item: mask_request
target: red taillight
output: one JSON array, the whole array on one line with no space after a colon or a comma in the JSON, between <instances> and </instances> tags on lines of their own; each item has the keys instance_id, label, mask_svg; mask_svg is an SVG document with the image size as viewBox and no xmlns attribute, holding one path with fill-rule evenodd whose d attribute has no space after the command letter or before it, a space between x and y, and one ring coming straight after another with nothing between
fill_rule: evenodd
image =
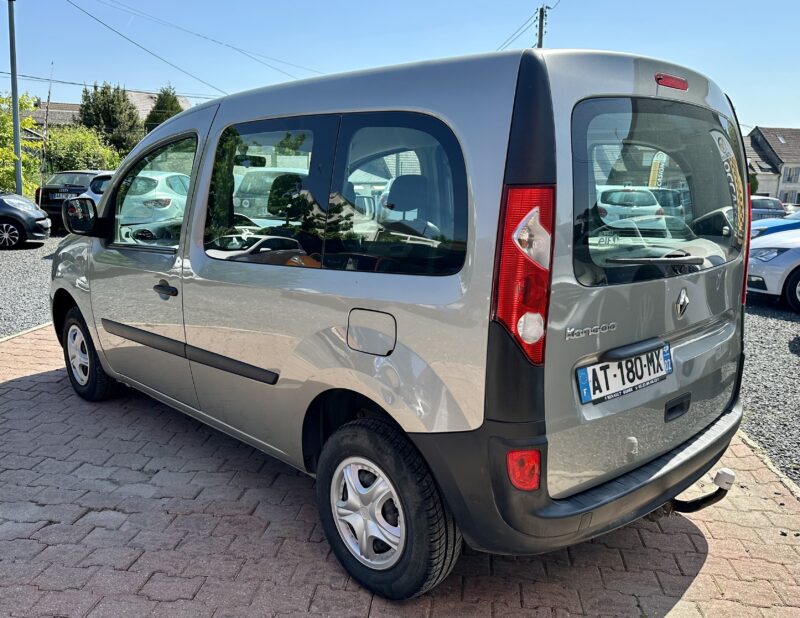
<instances>
[{"instance_id":1,"label":"red taillight","mask_svg":"<svg viewBox=\"0 0 800 618\"><path fill-rule=\"evenodd\" d=\"M554 187L507 187L498 242L492 317L504 325L524 351L531 362L538 364L543 363L550 283L550 264L552 249Z\"/></svg>"},{"instance_id":2,"label":"red taillight","mask_svg":"<svg viewBox=\"0 0 800 618\"><path fill-rule=\"evenodd\" d=\"M608 212L607 211L604 207L600 206L597 207L598 215L602 218L604 218L608 216Z\"/></svg>"},{"instance_id":3,"label":"red taillight","mask_svg":"<svg viewBox=\"0 0 800 618\"><path fill-rule=\"evenodd\" d=\"M747 220L745 224L745 228L744 243L742 248L743 262L743 278L741 300L742 305L746 304L747 283L749 263L749 248L751 237L752 204L749 184L748 182L747 191Z\"/></svg>"},{"instance_id":4,"label":"red taillight","mask_svg":"<svg viewBox=\"0 0 800 618\"><path fill-rule=\"evenodd\" d=\"M659 72L655 74L655 80L659 86L667 87L684 91L688 90L688 84L687 80L679 77Z\"/></svg>"},{"instance_id":5,"label":"red taillight","mask_svg":"<svg viewBox=\"0 0 800 618\"><path fill-rule=\"evenodd\" d=\"M680 216L684 216L685 214L685 210L683 206L679 207L679 214Z\"/></svg>"},{"instance_id":6,"label":"red taillight","mask_svg":"<svg viewBox=\"0 0 800 618\"><path fill-rule=\"evenodd\" d=\"M508 452L507 457L507 468L509 479L514 487L521 490L530 491L539 489L541 472L540 463L540 451L537 449L527 449L525 450L513 450Z\"/></svg>"},{"instance_id":7,"label":"red taillight","mask_svg":"<svg viewBox=\"0 0 800 618\"><path fill-rule=\"evenodd\" d=\"M171 203L171 199L167 198L158 198L156 199L146 200L143 202L145 206L152 208L167 208Z\"/></svg>"},{"instance_id":8,"label":"red taillight","mask_svg":"<svg viewBox=\"0 0 800 618\"><path fill-rule=\"evenodd\" d=\"M655 214L657 216L663 216L665 213L663 209L664 208L659 207L656 211Z\"/></svg>"}]
</instances>

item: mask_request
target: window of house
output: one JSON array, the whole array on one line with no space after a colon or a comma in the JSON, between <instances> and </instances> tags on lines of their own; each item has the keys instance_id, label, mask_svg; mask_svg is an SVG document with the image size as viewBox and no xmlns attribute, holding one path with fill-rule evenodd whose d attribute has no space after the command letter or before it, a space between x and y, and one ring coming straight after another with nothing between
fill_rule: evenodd
<instances>
[{"instance_id":1,"label":"window of house","mask_svg":"<svg viewBox=\"0 0 800 618\"><path fill-rule=\"evenodd\" d=\"M463 265L466 251L467 209L465 170L460 148L451 131L439 121L419 114L405 113L349 114L343 118L325 234L324 268L402 274L446 275L458 272Z\"/></svg>"}]
</instances>

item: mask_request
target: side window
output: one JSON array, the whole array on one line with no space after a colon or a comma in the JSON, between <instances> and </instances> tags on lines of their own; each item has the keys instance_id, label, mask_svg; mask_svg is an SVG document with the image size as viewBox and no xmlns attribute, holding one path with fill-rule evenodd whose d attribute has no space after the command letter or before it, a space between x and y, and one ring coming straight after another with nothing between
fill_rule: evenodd
<instances>
[{"instance_id":1,"label":"side window","mask_svg":"<svg viewBox=\"0 0 800 618\"><path fill-rule=\"evenodd\" d=\"M446 275L458 272L464 263L466 248L467 210L466 183L463 159L458 143L450 130L438 120L418 114L390 112L344 116L325 234L324 267L335 269L405 274Z\"/></svg>"},{"instance_id":2,"label":"side window","mask_svg":"<svg viewBox=\"0 0 800 618\"><path fill-rule=\"evenodd\" d=\"M333 149L333 132L326 129L335 119L297 118L253 122L230 126L223 131L217 146L205 225L204 242L207 255L216 259L275 265L321 267L325 213L316 198L317 194L326 195L330 176L330 155Z\"/></svg>"},{"instance_id":3,"label":"side window","mask_svg":"<svg viewBox=\"0 0 800 618\"><path fill-rule=\"evenodd\" d=\"M197 145L196 137L188 137L162 147L142 157L121 181L115 197L115 208L114 239L116 243L134 245L172 247L178 246Z\"/></svg>"}]
</instances>

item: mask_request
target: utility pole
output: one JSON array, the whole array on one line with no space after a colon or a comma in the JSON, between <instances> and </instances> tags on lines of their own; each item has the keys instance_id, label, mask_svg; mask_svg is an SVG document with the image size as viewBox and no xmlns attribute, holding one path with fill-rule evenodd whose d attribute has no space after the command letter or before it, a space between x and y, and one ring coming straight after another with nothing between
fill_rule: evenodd
<instances>
[{"instance_id":1,"label":"utility pole","mask_svg":"<svg viewBox=\"0 0 800 618\"><path fill-rule=\"evenodd\" d=\"M20 130L19 107L17 80L16 49L14 15L14 0L8 0L9 32L12 103L13 144L15 159L15 171L16 193L22 195L23 191L22 166L20 139Z\"/></svg>"},{"instance_id":2,"label":"utility pole","mask_svg":"<svg viewBox=\"0 0 800 618\"><path fill-rule=\"evenodd\" d=\"M539 7L538 18L538 32L537 45L536 47L541 49L543 47L544 29L546 14L547 7L543 5Z\"/></svg>"}]
</instances>

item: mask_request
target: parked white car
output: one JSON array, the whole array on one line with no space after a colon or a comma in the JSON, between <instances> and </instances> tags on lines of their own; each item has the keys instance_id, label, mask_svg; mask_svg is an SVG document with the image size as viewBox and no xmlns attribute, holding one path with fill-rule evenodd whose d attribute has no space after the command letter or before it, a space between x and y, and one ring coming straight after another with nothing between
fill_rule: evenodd
<instances>
[{"instance_id":1,"label":"parked white car","mask_svg":"<svg viewBox=\"0 0 800 618\"><path fill-rule=\"evenodd\" d=\"M78 197L92 199L96 206L98 204L106 187L113 176L114 171L104 171L99 173L90 181L88 189Z\"/></svg>"},{"instance_id":2,"label":"parked white car","mask_svg":"<svg viewBox=\"0 0 800 618\"><path fill-rule=\"evenodd\" d=\"M789 230L752 239L749 257L749 268L746 288L750 291L784 297L794 311L800 312L800 230Z\"/></svg>"},{"instance_id":3,"label":"parked white car","mask_svg":"<svg viewBox=\"0 0 800 618\"><path fill-rule=\"evenodd\" d=\"M190 179L186 174L174 172L158 171L143 171L132 180L126 191L124 206L120 214L121 224L126 225L141 223L150 223L183 217Z\"/></svg>"}]
</instances>

